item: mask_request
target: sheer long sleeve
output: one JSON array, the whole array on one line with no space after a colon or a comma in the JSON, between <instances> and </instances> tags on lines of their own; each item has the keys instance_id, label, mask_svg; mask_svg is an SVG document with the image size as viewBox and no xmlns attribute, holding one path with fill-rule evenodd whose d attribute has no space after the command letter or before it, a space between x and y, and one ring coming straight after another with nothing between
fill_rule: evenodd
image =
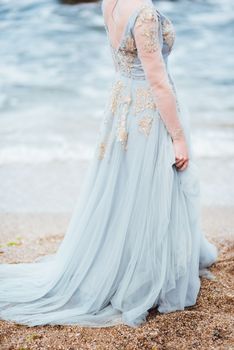
<instances>
[{"instance_id":1,"label":"sheer long sleeve","mask_svg":"<svg viewBox=\"0 0 234 350\"><path fill-rule=\"evenodd\" d=\"M183 130L178 115L176 97L170 83L164 60L162 55L159 37L159 28L160 24L156 10L151 5L145 5L140 11L136 19L133 31L139 58L140 58L145 74L151 86L157 107L158 107L161 117L167 129L173 140L174 140L183 136Z\"/></svg>"}]
</instances>

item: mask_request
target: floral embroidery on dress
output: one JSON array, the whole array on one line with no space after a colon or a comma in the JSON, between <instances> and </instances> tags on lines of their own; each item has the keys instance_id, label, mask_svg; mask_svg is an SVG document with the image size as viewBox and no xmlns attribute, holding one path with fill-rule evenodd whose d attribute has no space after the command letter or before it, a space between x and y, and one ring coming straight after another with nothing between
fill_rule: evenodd
<instances>
[{"instance_id":1,"label":"floral embroidery on dress","mask_svg":"<svg viewBox=\"0 0 234 350\"><path fill-rule=\"evenodd\" d=\"M112 87L109 109L109 113L106 118L106 122L105 133L99 145L99 156L101 160L104 156L109 142L109 136L113 121L117 118L112 135L112 142L115 140L121 144L124 150L127 150L129 131L127 125L130 104L133 102L130 118L135 115L137 117L136 121L138 130L147 137L150 133L155 115L158 115L156 111L158 107L154 97L153 88L146 84L134 87L132 92L132 85L119 77ZM163 53L163 43L167 45L170 49L173 45L175 33L171 21L159 13L153 6L147 4L141 7L135 22L139 35L139 43L142 43L142 49L144 54L152 53L159 50ZM128 28L128 32L124 36L118 48L114 48L111 44L112 54L116 70L121 76L139 80L145 80L147 79L141 63L140 53L136 44L134 32Z\"/></svg>"},{"instance_id":2,"label":"floral embroidery on dress","mask_svg":"<svg viewBox=\"0 0 234 350\"><path fill-rule=\"evenodd\" d=\"M144 51L149 53L154 52L160 48L158 33L157 26L158 28L158 18L157 14L155 10L152 6L146 5L144 5L137 19L136 23L136 27L141 26L142 26L141 35L145 36L144 37Z\"/></svg>"},{"instance_id":3,"label":"floral embroidery on dress","mask_svg":"<svg viewBox=\"0 0 234 350\"><path fill-rule=\"evenodd\" d=\"M121 95L122 90L124 86L123 81L119 80L114 83L111 93L111 99L110 108L113 115L116 112L119 102Z\"/></svg>"},{"instance_id":4,"label":"floral embroidery on dress","mask_svg":"<svg viewBox=\"0 0 234 350\"><path fill-rule=\"evenodd\" d=\"M115 61L116 65L120 71L129 77L131 77L131 72L135 58L137 57L137 51L134 38L129 34L125 37L125 38L121 46L118 51L114 53Z\"/></svg>"},{"instance_id":5,"label":"floral embroidery on dress","mask_svg":"<svg viewBox=\"0 0 234 350\"><path fill-rule=\"evenodd\" d=\"M117 131L117 139L122 145L125 151L127 148L128 132L127 133L126 126L126 122L127 120L126 115L121 115L118 122Z\"/></svg>"},{"instance_id":6,"label":"floral embroidery on dress","mask_svg":"<svg viewBox=\"0 0 234 350\"><path fill-rule=\"evenodd\" d=\"M167 18L165 18L162 24L162 30L163 38L166 43L171 50L173 45L174 44L175 38L175 32L174 27L171 21Z\"/></svg>"},{"instance_id":7,"label":"floral embroidery on dress","mask_svg":"<svg viewBox=\"0 0 234 350\"><path fill-rule=\"evenodd\" d=\"M123 146L124 150L127 150L127 142L128 138L127 125L127 115L129 110L129 106L132 100L131 97L132 96L126 95L121 98L122 109L118 119L117 130L117 141L121 142L122 146Z\"/></svg>"},{"instance_id":8,"label":"floral embroidery on dress","mask_svg":"<svg viewBox=\"0 0 234 350\"><path fill-rule=\"evenodd\" d=\"M135 107L134 109L136 114L145 110L146 109L156 110L157 107L153 97L152 90L153 89L149 87L149 88L138 87L136 90L136 96Z\"/></svg>"},{"instance_id":9,"label":"floral embroidery on dress","mask_svg":"<svg viewBox=\"0 0 234 350\"><path fill-rule=\"evenodd\" d=\"M106 144L105 142L101 142L99 145L99 152L98 157L99 159L103 159L104 157L105 152L106 148Z\"/></svg>"},{"instance_id":10,"label":"floral embroidery on dress","mask_svg":"<svg viewBox=\"0 0 234 350\"><path fill-rule=\"evenodd\" d=\"M107 145L109 141L109 136L111 131L113 120L114 117L121 103L122 95L122 91L124 88L124 84L122 80L117 80L112 86L111 92L110 95L110 104L107 111L104 119L99 132L101 136L101 142L99 143L98 156L99 159L103 159L106 151Z\"/></svg>"},{"instance_id":11,"label":"floral embroidery on dress","mask_svg":"<svg viewBox=\"0 0 234 350\"><path fill-rule=\"evenodd\" d=\"M125 37L125 38L123 42L123 47L126 51L131 52L134 54L136 50L136 46L134 38L129 34Z\"/></svg>"},{"instance_id":12,"label":"floral embroidery on dress","mask_svg":"<svg viewBox=\"0 0 234 350\"><path fill-rule=\"evenodd\" d=\"M149 116L145 116L138 121L139 130L143 133L144 133L145 136L148 136L150 132L152 124L153 118L154 117Z\"/></svg>"}]
</instances>

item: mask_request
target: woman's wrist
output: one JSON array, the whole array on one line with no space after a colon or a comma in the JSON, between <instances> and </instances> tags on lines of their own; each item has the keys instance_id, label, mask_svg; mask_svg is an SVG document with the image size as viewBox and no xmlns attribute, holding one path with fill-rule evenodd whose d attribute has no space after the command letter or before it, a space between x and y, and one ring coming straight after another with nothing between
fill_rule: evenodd
<instances>
[{"instance_id":1,"label":"woman's wrist","mask_svg":"<svg viewBox=\"0 0 234 350\"><path fill-rule=\"evenodd\" d=\"M179 141L184 139L184 133L183 128L179 127L180 128L177 128L173 130L172 130L169 132L172 140L173 142L175 141Z\"/></svg>"}]
</instances>

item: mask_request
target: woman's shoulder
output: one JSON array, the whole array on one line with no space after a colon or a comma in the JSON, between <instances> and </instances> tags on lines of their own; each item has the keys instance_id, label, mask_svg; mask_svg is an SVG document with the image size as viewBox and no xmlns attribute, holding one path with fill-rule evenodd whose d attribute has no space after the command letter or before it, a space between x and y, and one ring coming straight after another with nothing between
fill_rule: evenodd
<instances>
[{"instance_id":1,"label":"woman's shoulder","mask_svg":"<svg viewBox=\"0 0 234 350\"><path fill-rule=\"evenodd\" d=\"M142 0L144 1L139 1L138 5L136 7L137 17L137 21L140 25L143 22L153 21L157 21L161 16L160 13L156 7L152 2L153 1Z\"/></svg>"},{"instance_id":2,"label":"woman's shoulder","mask_svg":"<svg viewBox=\"0 0 234 350\"><path fill-rule=\"evenodd\" d=\"M137 26L138 26L152 22L157 23L159 22L161 18L161 14L160 13L152 2L153 1L142 0L144 1L139 1L139 3L135 10L135 21L134 25Z\"/></svg>"}]
</instances>

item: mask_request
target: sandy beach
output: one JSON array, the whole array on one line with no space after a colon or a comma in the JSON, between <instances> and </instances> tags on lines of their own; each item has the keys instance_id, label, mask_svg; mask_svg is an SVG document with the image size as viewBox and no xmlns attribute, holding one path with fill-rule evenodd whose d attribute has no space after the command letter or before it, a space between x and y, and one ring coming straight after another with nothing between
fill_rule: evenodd
<instances>
[{"instance_id":1,"label":"sandy beach","mask_svg":"<svg viewBox=\"0 0 234 350\"><path fill-rule=\"evenodd\" d=\"M233 349L233 336L232 332L234 327L232 306L234 301L233 288L233 258L234 246L233 242L234 228L234 207L216 206L212 207L202 206L202 227L207 237L219 247L219 259L209 270L216 276L212 281L201 276L201 288L196 306L187 308L183 311L179 311L168 314L161 314L155 309L148 315L146 323L137 328L133 328L123 325L105 328L91 328L76 326L50 326L30 327L19 325L9 322L0 321L0 350L27 350L50 349L57 350L61 349L72 350L92 349L125 350L142 349L161 350L178 349L182 350L195 349L209 350L214 349L226 350ZM1 243L0 250L0 263L8 262L13 263L33 261L36 257L55 252L61 241L66 230L71 214L27 213L29 214L0 214L0 221Z\"/></svg>"}]
</instances>

